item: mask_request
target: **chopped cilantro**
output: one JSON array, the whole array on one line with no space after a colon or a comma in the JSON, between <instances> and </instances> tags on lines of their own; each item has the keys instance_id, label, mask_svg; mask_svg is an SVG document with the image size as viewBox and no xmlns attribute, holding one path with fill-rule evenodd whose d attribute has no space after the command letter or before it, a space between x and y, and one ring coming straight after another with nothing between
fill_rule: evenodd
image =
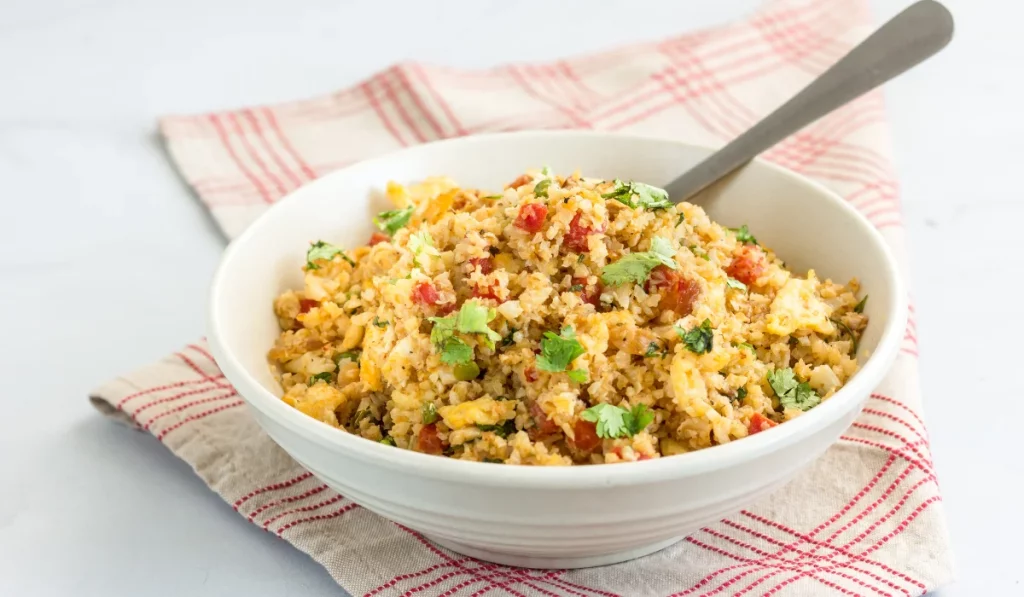
<instances>
[{"instance_id":1,"label":"chopped cilantro","mask_svg":"<svg viewBox=\"0 0 1024 597\"><path fill-rule=\"evenodd\" d=\"M632 208L661 209L673 206L665 190L642 183L630 181L626 182L616 179L612 191L602 195L603 198L616 200Z\"/></svg>"},{"instance_id":2,"label":"chopped cilantro","mask_svg":"<svg viewBox=\"0 0 1024 597\"><path fill-rule=\"evenodd\" d=\"M548 197L548 188L552 181L547 178L540 181L536 184L534 188L534 192L535 196L540 197Z\"/></svg>"},{"instance_id":3,"label":"chopped cilantro","mask_svg":"<svg viewBox=\"0 0 1024 597\"><path fill-rule=\"evenodd\" d=\"M477 425L477 428L484 432L492 432L503 438L507 438L508 436L516 433L515 419L510 419L499 425Z\"/></svg>"},{"instance_id":4,"label":"chopped cilantro","mask_svg":"<svg viewBox=\"0 0 1024 597\"><path fill-rule=\"evenodd\" d=\"M779 399L781 404L785 408L793 408L805 411L809 410L820 403L821 399L811 388L807 382L798 382L792 367L770 371L767 375L767 381Z\"/></svg>"},{"instance_id":5,"label":"chopped cilantro","mask_svg":"<svg viewBox=\"0 0 1024 597\"><path fill-rule=\"evenodd\" d=\"M475 379L479 376L481 371L478 365L473 361L469 361L456 364L453 368L453 374L457 381L471 381Z\"/></svg>"},{"instance_id":6,"label":"chopped cilantro","mask_svg":"<svg viewBox=\"0 0 1024 597\"><path fill-rule=\"evenodd\" d=\"M336 365L340 364L341 360L345 359L349 360L353 362L358 362L360 357L361 351L357 350L344 351L346 352L337 353L332 357Z\"/></svg>"},{"instance_id":7,"label":"chopped cilantro","mask_svg":"<svg viewBox=\"0 0 1024 597\"><path fill-rule=\"evenodd\" d=\"M345 254L342 248L323 241L318 241L312 244L307 252L307 269L311 270L315 270L319 269L319 265L314 262L320 260L330 260L337 255L341 255L344 260L354 267L355 263L352 259Z\"/></svg>"},{"instance_id":8,"label":"chopped cilantro","mask_svg":"<svg viewBox=\"0 0 1024 597\"><path fill-rule=\"evenodd\" d=\"M503 198L503 194L497 194L495 195L491 195L483 197L485 199L494 200Z\"/></svg>"},{"instance_id":9,"label":"chopped cilantro","mask_svg":"<svg viewBox=\"0 0 1024 597\"><path fill-rule=\"evenodd\" d=\"M315 374L310 377L308 385L312 386L318 382L318 381L322 381L329 384L332 380L333 374L329 372L324 372Z\"/></svg>"},{"instance_id":10,"label":"chopped cilantro","mask_svg":"<svg viewBox=\"0 0 1024 597\"><path fill-rule=\"evenodd\" d=\"M654 414L648 410L646 405L638 405L629 410L619 406L603 403L590 407L581 413L580 418L586 421L596 423L596 432L599 437L606 438L613 438L633 436L642 431L654 420Z\"/></svg>"},{"instance_id":11,"label":"chopped cilantro","mask_svg":"<svg viewBox=\"0 0 1024 597\"><path fill-rule=\"evenodd\" d=\"M410 205L408 208L392 210L382 212L373 218L373 222L381 231L393 236L399 229L407 225L411 217L415 207Z\"/></svg>"},{"instance_id":12,"label":"chopped cilantro","mask_svg":"<svg viewBox=\"0 0 1024 597\"><path fill-rule=\"evenodd\" d=\"M387 436L378 442L385 445L393 446L396 446L396 442L391 436Z\"/></svg>"},{"instance_id":13,"label":"chopped cilantro","mask_svg":"<svg viewBox=\"0 0 1024 597\"><path fill-rule=\"evenodd\" d=\"M730 228L729 230L733 231L736 235L736 239L740 242L746 244L752 244L757 245L758 243L755 237L751 235L747 225L744 224L738 228Z\"/></svg>"},{"instance_id":14,"label":"chopped cilantro","mask_svg":"<svg viewBox=\"0 0 1024 597\"><path fill-rule=\"evenodd\" d=\"M383 328L389 326L391 322L384 320L380 320L379 317L375 316L372 321L372 323L374 326Z\"/></svg>"},{"instance_id":15,"label":"chopped cilantro","mask_svg":"<svg viewBox=\"0 0 1024 597\"><path fill-rule=\"evenodd\" d=\"M681 212L677 215L676 226L677 227L682 224L685 220L685 214Z\"/></svg>"},{"instance_id":16,"label":"chopped cilantro","mask_svg":"<svg viewBox=\"0 0 1024 597\"><path fill-rule=\"evenodd\" d=\"M746 387L742 387L737 390L736 395L737 400L742 400L748 395L748 391Z\"/></svg>"},{"instance_id":17,"label":"chopped cilantro","mask_svg":"<svg viewBox=\"0 0 1024 597\"><path fill-rule=\"evenodd\" d=\"M546 177L550 177L552 175L552 171L549 166L544 165L541 170L541 175Z\"/></svg>"},{"instance_id":18,"label":"chopped cilantro","mask_svg":"<svg viewBox=\"0 0 1024 597\"><path fill-rule=\"evenodd\" d=\"M573 382L578 383L586 383L589 379L589 375L587 369L576 369L568 372L568 376Z\"/></svg>"},{"instance_id":19,"label":"chopped cilantro","mask_svg":"<svg viewBox=\"0 0 1024 597\"><path fill-rule=\"evenodd\" d=\"M460 339L452 337L445 340L441 348L441 362L448 364L456 364L468 362L473 359L473 349Z\"/></svg>"},{"instance_id":20,"label":"chopped cilantro","mask_svg":"<svg viewBox=\"0 0 1024 597\"><path fill-rule=\"evenodd\" d=\"M868 299L868 295L865 295L855 306L853 309L854 312L859 313L863 313L866 303Z\"/></svg>"},{"instance_id":21,"label":"chopped cilantro","mask_svg":"<svg viewBox=\"0 0 1024 597\"><path fill-rule=\"evenodd\" d=\"M514 335L517 330L513 326L509 331L507 335L502 338L501 345L502 347L506 347L511 346L514 342Z\"/></svg>"},{"instance_id":22,"label":"chopped cilantro","mask_svg":"<svg viewBox=\"0 0 1024 597\"><path fill-rule=\"evenodd\" d=\"M859 340L850 327L839 319L831 319L832 323L834 324L848 335L852 341L852 353L855 357L858 350Z\"/></svg>"},{"instance_id":23,"label":"chopped cilantro","mask_svg":"<svg viewBox=\"0 0 1024 597\"><path fill-rule=\"evenodd\" d=\"M577 259L577 263L583 263L586 257L586 255L581 253L578 257Z\"/></svg>"},{"instance_id":24,"label":"chopped cilantro","mask_svg":"<svg viewBox=\"0 0 1024 597\"><path fill-rule=\"evenodd\" d=\"M749 343L745 342L738 343L734 342L733 341L733 346L735 346L741 348L745 348L752 352L755 352L755 349L753 345Z\"/></svg>"},{"instance_id":25,"label":"chopped cilantro","mask_svg":"<svg viewBox=\"0 0 1024 597\"><path fill-rule=\"evenodd\" d=\"M733 278L729 277L726 282L726 285L730 288L746 291L748 287L744 283L737 280Z\"/></svg>"},{"instance_id":26,"label":"chopped cilantro","mask_svg":"<svg viewBox=\"0 0 1024 597\"><path fill-rule=\"evenodd\" d=\"M601 281L612 286L618 286L629 282L640 283L644 282L656 266L663 265L672 269L678 269L678 265L674 259L675 251L670 242L660 237L656 237L652 240L650 251L627 254L617 261L603 267L601 271Z\"/></svg>"},{"instance_id":27,"label":"chopped cilantro","mask_svg":"<svg viewBox=\"0 0 1024 597\"><path fill-rule=\"evenodd\" d=\"M425 255L430 256L438 256L439 253L435 247L433 239L427 231L421 231L411 235L408 244L409 248L413 253L418 263L420 257Z\"/></svg>"},{"instance_id":28,"label":"chopped cilantro","mask_svg":"<svg viewBox=\"0 0 1024 597\"><path fill-rule=\"evenodd\" d=\"M664 349L664 352L658 342L651 342L648 346L644 355L645 357L649 358L668 355L668 351Z\"/></svg>"},{"instance_id":29,"label":"chopped cilantro","mask_svg":"<svg viewBox=\"0 0 1024 597\"><path fill-rule=\"evenodd\" d=\"M711 351L713 347L713 330L709 319L705 319L700 325L688 331L684 330L678 326L673 326L676 332L689 350L700 355Z\"/></svg>"},{"instance_id":30,"label":"chopped cilantro","mask_svg":"<svg viewBox=\"0 0 1024 597\"><path fill-rule=\"evenodd\" d=\"M561 331L561 336L549 331L544 333L544 337L541 341L541 353L537 358L537 365L540 370L550 372L560 372L565 371L574 359L584 354L585 350L576 338L574 330L571 326L566 326Z\"/></svg>"},{"instance_id":31,"label":"chopped cilantro","mask_svg":"<svg viewBox=\"0 0 1024 597\"><path fill-rule=\"evenodd\" d=\"M430 402L424 402L421 407L422 417L422 422L425 424L431 424L437 421L438 415L435 405Z\"/></svg>"},{"instance_id":32,"label":"chopped cilantro","mask_svg":"<svg viewBox=\"0 0 1024 597\"><path fill-rule=\"evenodd\" d=\"M483 334L485 344L490 348L494 349L494 341L503 339L500 335L489 328L487 324L497 316L496 311L481 304L476 300L469 300L464 303L458 313L445 317L432 317L428 319L435 325L431 331L431 340L437 347L443 347L448 339L452 338L456 331L468 334Z\"/></svg>"},{"instance_id":33,"label":"chopped cilantro","mask_svg":"<svg viewBox=\"0 0 1024 597\"><path fill-rule=\"evenodd\" d=\"M572 292L578 292L583 290L585 285L581 284L574 284L568 289Z\"/></svg>"},{"instance_id":34,"label":"chopped cilantro","mask_svg":"<svg viewBox=\"0 0 1024 597\"><path fill-rule=\"evenodd\" d=\"M692 253L696 256L700 257L706 261L710 261L710 258L707 252L697 248L696 246L688 247Z\"/></svg>"}]
</instances>

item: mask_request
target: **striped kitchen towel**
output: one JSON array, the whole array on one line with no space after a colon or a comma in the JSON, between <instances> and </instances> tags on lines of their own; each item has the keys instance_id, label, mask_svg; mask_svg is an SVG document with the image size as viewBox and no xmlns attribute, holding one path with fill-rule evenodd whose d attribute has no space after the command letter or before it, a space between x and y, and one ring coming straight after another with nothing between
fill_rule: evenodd
<instances>
[{"instance_id":1,"label":"striped kitchen towel","mask_svg":"<svg viewBox=\"0 0 1024 597\"><path fill-rule=\"evenodd\" d=\"M316 560L352 595L545 595L549 596L678 595L920 595L950 580L950 551L917 385L917 344L913 311L896 366L841 441L811 468L772 497L661 552L630 562L596 569L536 571L483 563L443 549L339 496L297 465L261 431L200 341L156 363L118 378L93 392L91 399L102 412L145 429L186 462L247 521L281 537ZM404 62L336 94L287 104L164 119L159 123L175 165L229 238L239 233L277 199L309 181L358 160L406 146L459 135L524 129L591 128L669 137L712 146L726 142L802 87L868 33L872 25L860 0L774 0L743 22L656 42L551 63L507 65L475 72ZM881 230L902 263L905 257L897 184L890 163L882 95L874 92L823 119L769 151L766 158L822 182L846 198Z\"/></svg>"}]
</instances>

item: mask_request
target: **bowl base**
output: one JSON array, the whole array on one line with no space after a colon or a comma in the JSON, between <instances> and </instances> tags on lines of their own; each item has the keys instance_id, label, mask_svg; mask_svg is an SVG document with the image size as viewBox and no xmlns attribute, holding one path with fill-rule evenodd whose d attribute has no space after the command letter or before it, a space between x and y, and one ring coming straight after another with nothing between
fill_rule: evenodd
<instances>
[{"instance_id":1,"label":"bowl base","mask_svg":"<svg viewBox=\"0 0 1024 597\"><path fill-rule=\"evenodd\" d=\"M539 557L493 551L426 535L429 540L454 552L477 559L507 566L540 569L571 569L601 566L619 563L645 556L665 548L680 541L683 537L676 537L626 550L605 554L577 557Z\"/></svg>"}]
</instances>

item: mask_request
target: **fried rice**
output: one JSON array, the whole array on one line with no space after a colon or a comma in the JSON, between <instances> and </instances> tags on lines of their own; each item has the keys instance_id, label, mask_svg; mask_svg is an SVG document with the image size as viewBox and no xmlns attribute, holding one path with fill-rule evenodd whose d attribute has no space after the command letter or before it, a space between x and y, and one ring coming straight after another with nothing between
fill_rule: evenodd
<instances>
[{"instance_id":1,"label":"fried rice","mask_svg":"<svg viewBox=\"0 0 1024 597\"><path fill-rule=\"evenodd\" d=\"M389 182L386 193L395 207L374 219L380 229L366 246L345 248L322 241L310 245L303 289L282 293L273 304L282 331L269 355L286 403L312 417L353 434L401 448L467 460L514 464L553 465L612 463L675 455L741 439L792 419L834 395L857 370L856 344L867 323L856 279L843 284L793 272L745 226L731 230L712 221L698 205L669 203L663 190L637 182L554 175L545 169L526 172L499 192L462 188L448 178L432 178L408 187Z\"/></svg>"}]
</instances>

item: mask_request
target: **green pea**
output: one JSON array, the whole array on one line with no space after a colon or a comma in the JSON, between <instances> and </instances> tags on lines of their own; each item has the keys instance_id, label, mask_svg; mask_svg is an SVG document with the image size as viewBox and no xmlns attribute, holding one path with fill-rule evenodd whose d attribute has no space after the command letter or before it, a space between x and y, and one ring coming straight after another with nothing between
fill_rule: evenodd
<instances>
[{"instance_id":1,"label":"green pea","mask_svg":"<svg viewBox=\"0 0 1024 597\"><path fill-rule=\"evenodd\" d=\"M480 368L474 361L463 363L459 363L453 368L453 372L456 379L460 381L469 381L477 378L480 373Z\"/></svg>"}]
</instances>

